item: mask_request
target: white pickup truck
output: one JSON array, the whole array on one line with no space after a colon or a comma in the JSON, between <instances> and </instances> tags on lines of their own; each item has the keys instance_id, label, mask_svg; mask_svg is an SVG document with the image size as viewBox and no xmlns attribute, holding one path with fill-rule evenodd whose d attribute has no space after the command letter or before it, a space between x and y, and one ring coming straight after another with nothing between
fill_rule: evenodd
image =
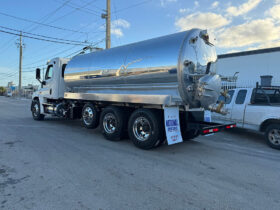
<instances>
[{"instance_id":1,"label":"white pickup truck","mask_svg":"<svg viewBox=\"0 0 280 210\"><path fill-rule=\"evenodd\" d=\"M228 111L227 115L222 115L212 114L212 121L219 123L236 122L236 126L240 128L257 131L264 133L268 145L276 149L280 149L280 87L257 87L255 88L238 88L230 90L228 92L229 97L225 99L224 95L219 97L218 102L223 101L225 102L225 107Z\"/></svg>"}]
</instances>

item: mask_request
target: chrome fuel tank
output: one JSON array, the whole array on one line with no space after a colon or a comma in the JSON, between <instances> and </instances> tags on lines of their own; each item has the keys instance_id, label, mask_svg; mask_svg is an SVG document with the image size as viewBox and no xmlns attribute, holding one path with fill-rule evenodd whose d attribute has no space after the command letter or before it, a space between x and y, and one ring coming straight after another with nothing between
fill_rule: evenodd
<instances>
[{"instance_id":1,"label":"chrome fuel tank","mask_svg":"<svg viewBox=\"0 0 280 210\"><path fill-rule=\"evenodd\" d=\"M65 74L66 92L71 93L88 94L98 94L99 99L103 94L108 96L108 94L117 95L132 95L136 96L151 95L167 95L172 97L172 100L179 102L184 105L189 105L194 108L199 107L203 107L207 109L209 105L215 103L220 92L221 84L219 76L215 74L215 63L217 59L215 48L209 41L209 36L206 30L194 29L187 31L122 46L77 56L70 60L66 67ZM141 103L141 96L136 102Z\"/></svg>"}]
</instances>

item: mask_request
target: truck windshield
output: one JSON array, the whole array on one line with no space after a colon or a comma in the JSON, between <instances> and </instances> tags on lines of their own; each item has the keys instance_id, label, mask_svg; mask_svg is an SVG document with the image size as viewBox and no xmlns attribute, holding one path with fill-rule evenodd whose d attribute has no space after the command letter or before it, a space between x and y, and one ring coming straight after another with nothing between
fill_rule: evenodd
<instances>
[{"instance_id":1,"label":"truck windshield","mask_svg":"<svg viewBox=\"0 0 280 210\"><path fill-rule=\"evenodd\" d=\"M280 89L265 89L261 88L259 89L255 89L255 93L252 99L252 103L256 104L276 104L276 103L280 104Z\"/></svg>"}]
</instances>

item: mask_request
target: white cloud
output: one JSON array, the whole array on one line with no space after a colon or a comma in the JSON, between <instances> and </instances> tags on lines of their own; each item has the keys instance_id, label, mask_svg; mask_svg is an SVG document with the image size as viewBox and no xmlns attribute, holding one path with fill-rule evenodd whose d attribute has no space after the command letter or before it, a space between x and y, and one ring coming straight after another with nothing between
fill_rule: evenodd
<instances>
[{"instance_id":1,"label":"white cloud","mask_svg":"<svg viewBox=\"0 0 280 210\"><path fill-rule=\"evenodd\" d=\"M255 20L239 25L228 28L219 33L218 38L218 46L221 47L228 48L232 48L248 46L259 43L264 43L269 41L273 41L279 39L280 29L280 27L275 25L272 19L268 18L267 19L263 19Z\"/></svg>"},{"instance_id":2,"label":"white cloud","mask_svg":"<svg viewBox=\"0 0 280 210\"><path fill-rule=\"evenodd\" d=\"M244 3L237 7L231 6L227 8L227 13L232 16L236 16L243 15L247 13L259 5L259 3L263 0L248 0L248 1Z\"/></svg>"},{"instance_id":3,"label":"white cloud","mask_svg":"<svg viewBox=\"0 0 280 210\"><path fill-rule=\"evenodd\" d=\"M194 14L189 15L180 18L175 21L175 26L180 30L186 30L194 28L211 29L219 28L229 24L231 22L219 14L211 13L196 13Z\"/></svg>"},{"instance_id":4,"label":"white cloud","mask_svg":"<svg viewBox=\"0 0 280 210\"><path fill-rule=\"evenodd\" d=\"M118 27L129 28L130 27L130 23L127 21L123 19L119 19L112 21L111 26L112 27Z\"/></svg>"},{"instance_id":5,"label":"white cloud","mask_svg":"<svg viewBox=\"0 0 280 210\"><path fill-rule=\"evenodd\" d=\"M273 41L264 43L259 45L255 47L250 47L246 50L251 50L262 49L269 48L280 47L280 40L276 40L278 41Z\"/></svg>"},{"instance_id":6,"label":"white cloud","mask_svg":"<svg viewBox=\"0 0 280 210\"><path fill-rule=\"evenodd\" d=\"M114 35L118 37L122 37L123 35L123 29L126 29L130 27L130 23L127 21L123 19L118 19L111 22L111 33Z\"/></svg>"},{"instance_id":7,"label":"white cloud","mask_svg":"<svg viewBox=\"0 0 280 210\"><path fill-rule=\"evenodd\" d=\"M268 13L271 17L275 19L280 20L280 4L273 6L268 12Z\"/></svg>"},{"instance_id":8,"label":"white cloud","mask_svg":"<svg viewBox=\"0 0 280 210\"><path fill-rule=\"evenodd\" d=\"M163 8L164 7L168 4L170 3L174 3L178 1L176 0L160 0L160 4Z\"/></svg>"},{"instance_id":9,"label":"white cloud","mask_svg":"<svg viewBox=\"0 0 280 210\"><path fill-rule=\"evenodd\" d=\"M199 7L200 6L198 1L195 1L194 3L195 7Z\"/></svg>"},{"instance_id":10,"label":"white cloud","mask_svg":"<svg viewBox=\"0 0 280 210\"><path fill-rule=\"evenodd\" d=\"M184 8L180 8L182 9L179 9L179 13L185 13L190 11L190 9L186 8L188 9Z\"/></svg>"},{"instance_id":11,"label":"white cloud","mask_svg":"<svg viewBox=\"0 0 280 210\"><path fill-rule=\"evenodd\" d=\"M215 8L218 7L219 3L220 2L216 1L211 4L211 8Z\"/></svg>"},{"instance_id":12,"label":"white cloud","mask_svg":"<svg viewBox=\"0 0 280 210\"><path fill-rule=\"evenodd\" d=\"M230 50L225 53L227 54L239 52L241 51L239 50Z\"/></svg>"}]
</instances>

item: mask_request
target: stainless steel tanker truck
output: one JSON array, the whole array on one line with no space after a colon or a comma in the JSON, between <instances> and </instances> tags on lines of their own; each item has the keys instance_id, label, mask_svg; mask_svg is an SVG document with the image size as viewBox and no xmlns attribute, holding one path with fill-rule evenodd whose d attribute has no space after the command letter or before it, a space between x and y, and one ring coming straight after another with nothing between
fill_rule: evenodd
<instances>
[{"instance_id":1,"label":"stainless steel tanker truck","mask_svg":"<svg viewBox=\"0 0 280 210\"><path fill-rule=\"evenodd\" d=\"M227 128L232 128L235 124L222 125L209 122L209 111L223 113L222 104L217 104L217 99L221 92L221 81L215 70L215 65L217 58L214 45L209 42L209 36L206 30L195 29L122 46L76 56L71 59L57 58L48 61L46 73L41 80L40 69L36 69L36 77L41 84L41 88L33 94L32 99L31 110L34 120L43 120L45 116L54 116L73 119L80 119L85 128L97 128L98 126L106 139L116 141L128 136L137 147L144 149L150 149L158 146L166 140L170 144L177 143L203 135L214 133ZM207 112L208 120L205 118Z\"/></svg>"}]
</instances>

